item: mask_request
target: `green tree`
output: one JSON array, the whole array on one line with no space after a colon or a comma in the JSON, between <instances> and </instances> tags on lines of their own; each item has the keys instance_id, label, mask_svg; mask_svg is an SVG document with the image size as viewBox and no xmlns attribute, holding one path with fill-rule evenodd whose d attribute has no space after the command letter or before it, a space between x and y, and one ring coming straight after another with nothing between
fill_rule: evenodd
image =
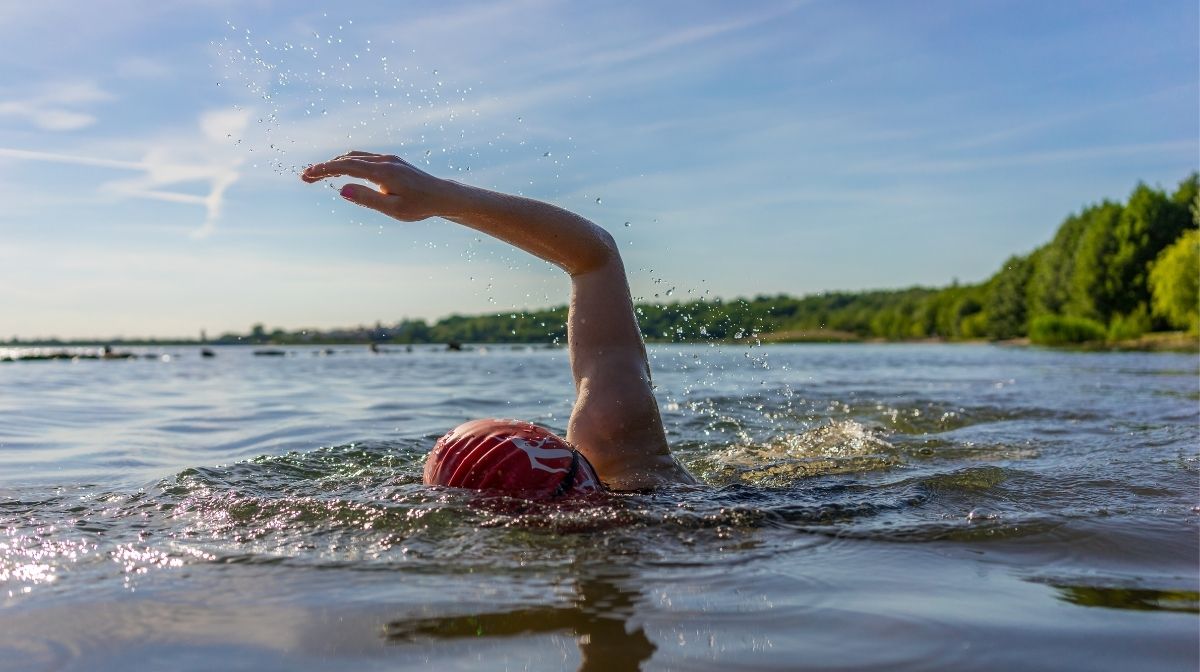
<instances>
[{"instance_id":1,"label":"green tree","mask_svg":"<svg viewBox=\"0 0 1200 672\"><path fill-rule=\"evenodd\" d=\"M1194 172L1181 182L1177 189L1171 197L1172 202L1178 205L1192 210L1194 217L1200 217L1200 213L1196 212L1195 208L1200 199L1200 173ZM1199 220L1193 219L1194 224Z\"/></svg>"},{"instance_id":2,"label":"green tree","mask_svg":"<svg viewBox=\"0 0 1200 672\"><path fill-rule=\"evenodd\" d=\"M1006 261L1003 269L990 279L984 309L988 316L987 336L997 339L1006 339L1024 336L1027 332L1026 288L1032 273L1032 264L1029 257L1013 256Z\"/></svg>"},{"instance_id":3,"label":"green tree","mask_svg":"<svg viewBox=\"0 0 1200 672\"><path fill-rule=\"evenodd\" d=\"M1142 184L1136 188L1125 207L1114 231L1116 247L1108 266L1108 280L1113 289L1113 313L1131 315L1141 307L1147 306L1150 300L1148 280L1150 265L1167 246L1174 242L1191 223L1191 217L1185 204L1174 202L1162 192Z\"/></svg>"},{"instance_id":4,"label":"green tree","mask_svg":"<svg viewBox=\"0 0 1200 672\"><path fill-rule=\"evenodd\" d=\"M1107 268L1117 246L1115 231L1123 209L1121 205L1106 201L1083 210L1080 217L1085 221L1076 247L1065 314L1092 319L1106 323L1113 312L1117 289L1111 281Z\"/></svg>"},{"instance_id":5,"label":"green tree","mask_svg":"<svg viewBox=\"0 0 1200 672\"><path fill-rule=\"evenodd\" d=\"M1200 332L1200 230L1191 229L1161 253L1152 267L1149 278L1154 313L1167 321L1172 327Z\"/></svg>"},{"instance_id":6,"label":"green tree","mask_svg":"<svg viewBox=\"0 0 1200 672\"><path fill-rule=\"evenodd\" d=\"M1090 218L1083 213L1070 215L1059 228L1052 242L1037 251L1034 256L1034 266L1028 287L1027 306L1031 319L1044 314L1064 314L1068 311L1071 298L1071 285L1080 241L1090 222Z\"/></svg>"}]
</instances>

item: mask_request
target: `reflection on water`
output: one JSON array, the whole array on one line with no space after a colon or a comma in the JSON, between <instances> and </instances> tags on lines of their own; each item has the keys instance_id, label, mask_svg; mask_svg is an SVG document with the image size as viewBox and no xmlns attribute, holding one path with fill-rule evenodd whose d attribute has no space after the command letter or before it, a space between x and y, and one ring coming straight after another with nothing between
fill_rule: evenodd
<instances>
[{"instance_id":1,"label":"reflection on water","mask_svg":"<svg viewBox=\"0 0 1200 672\"><path fill-rule=\"evenodd\" d=\"M980 347L812 346L761 348L651 347L664 421L675 452L706 484L551 505L420 485L423 457L444 430L476 415L524 416L562 432L573 397L561 350L417 351L380 357L360 352L264 359L235 348L207 360L180 349L168 360L7 363L0 390L0 670L172 668L312 669L495 668L705 669L1196 669L1197 663L1200 437L1194 356L1074 353Z\"/></svg>"},{"instance_id":2,"label":"reflection on water","mask_svg":"<svg viewBox=\"0 0 1200 672\"><path fill-rule=\"evenodd\" d=\"M640 626L631 627L629 622L642 598L636 591L622 588L628 581L628 576L594 576L580 578L577 582L575 599L563 606L541 606L455 616L393 620L387 624L382 635L391 643L408 643L425 639L450 641L463 639L509 637L534 634L565 633L576 638L581 658L580 671L593 672L604 670L637 670L657 649Z\"/></svg>"},{"instance_id":3,"label":"reflection on water","mask_svg":"<svg viewBox=\"0 0 1200 672\"><path fill-rule=\"evenodd\" d=\"M1200 592L1184 590L1163 590L1051 584L1060 592L1061 599L1080 606L1149 611L1168 611L1200 614Z\"/></svg>"}]
</instances>

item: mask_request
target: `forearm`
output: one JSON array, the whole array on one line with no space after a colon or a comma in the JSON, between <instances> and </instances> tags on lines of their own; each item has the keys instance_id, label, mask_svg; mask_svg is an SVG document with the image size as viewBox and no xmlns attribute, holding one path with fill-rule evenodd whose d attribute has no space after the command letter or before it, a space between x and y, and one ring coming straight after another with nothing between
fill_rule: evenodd
<instances>
[{"instance_id":1,"label":"forearm","mask_svg":"<svg viewBox=\"0 0 1200 672\"><path fill-rule=\"evenodd\" d=\"M500 193L451 181L444 181L444 192L439 199L438 215L502 240L558 266L574 277L619 261L616 245L610 235L602 228L580 216L553 205L532 199Z\"/></svg>"}]
</instances>

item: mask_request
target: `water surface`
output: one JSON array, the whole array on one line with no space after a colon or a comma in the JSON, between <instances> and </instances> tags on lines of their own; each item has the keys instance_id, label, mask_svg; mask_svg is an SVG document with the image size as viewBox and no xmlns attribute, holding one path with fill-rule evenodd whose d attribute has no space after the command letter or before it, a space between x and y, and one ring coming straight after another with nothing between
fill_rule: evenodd
<instances>
[{"instance_id":1,"label":"water surface","mask_svg":"<svg viewBox=\"0 0 1200 672\"><path fill-rule=\"evenodd\" d=\"M982 346L882 345L651 346L657 391L672 447L705 486L549 505L420 485L422 460L437 436L465 419L489 416L525 418L563 432L573 398L565 350L502 346L452 354L429 346L372 355L363 348L289 348L285 357L254 357L250 348L220 348L211 360L191 348L136 351L158 358L0 363L0 670L213 669L834 669L1196 669L1199 662L1200 374L1196 355L1062 352Z\"/></svg>"}]
</instances>

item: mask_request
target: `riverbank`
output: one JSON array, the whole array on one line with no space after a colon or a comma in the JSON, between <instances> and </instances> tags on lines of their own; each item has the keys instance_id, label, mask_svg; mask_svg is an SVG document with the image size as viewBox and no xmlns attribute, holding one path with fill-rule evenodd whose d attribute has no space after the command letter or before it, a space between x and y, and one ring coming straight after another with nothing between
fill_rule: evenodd
<instances>
[{"instance_id":1,"label":"riverbank","mask_svg":"<svg viewBox=\"0 0 1200 672\"><path fill-rule=\"evenodd\" d=\"M1156 332L1143 335L1137 338L1103 343L1098 345L1095 349L1104 350L1137 351L1160 351L1190 353L1200 353L1200 334L1184 332Z\"/></svg>"},{"instance_id":2,"label":"riverbank","mask_svg":"<svg viewBox=\"0 0 1200 672\"><path fill-rule=\"evenodd\" d=\"M937 337L929 337L909 339L886 339L876 338L864 339L853 333L834 330L794 330L762 334L757 337L763 343L855 343L888 344L978 344L990 343L1008 347L1039 347L1070 350L1163 352L1200 353L1200 334L1180 331L1147 333L1136 338L1113 341L1093 341L1076 344L1054 346L1034 343L1027 337L1000 340L978 339L964 339L950 340Z\"/></svg>"},{"instance_id":3,"label":"riverbank","mask_svg":"<svg viewBox=\"0 0 1200 672\"><path fill-rule=\"evenodd\" d=\"M1114 341L1093 341L1075 344L1055 346L1034 343L1027 337L998 340L980 338L951 340L938 337L902 339L864 338L852 332L827 329L812 330L787 330L757 334L751 339L711 339L682 341L690 343L714 343L811 344L830 343L853 344L993 344L1012 347L1040 347L1071 350L1169 352L1200 353L1200 334L1179 331L1148 333L1133 339ZM166 341L149 339L145 340L111 341L96 340L61 342L55 341L22 342L1 347L0 361L15 359L50 359L103 358L103 354L95 349L108 345L127 347L186 347L219 348L223 346L260 345L264 346L315 345L348 347L370 345L359 340L327 341L299 344L273 341L238 343L218 343L195 341ZM542 341L506 342L478 341L475 345L496 346L532 346L555 347ZM647 339L647 343L670 343L675 341ZM393 347L405 344L384 342ZM422 345L445 345L441 343L426 343Z\"/></svg>"}]
</instances>

